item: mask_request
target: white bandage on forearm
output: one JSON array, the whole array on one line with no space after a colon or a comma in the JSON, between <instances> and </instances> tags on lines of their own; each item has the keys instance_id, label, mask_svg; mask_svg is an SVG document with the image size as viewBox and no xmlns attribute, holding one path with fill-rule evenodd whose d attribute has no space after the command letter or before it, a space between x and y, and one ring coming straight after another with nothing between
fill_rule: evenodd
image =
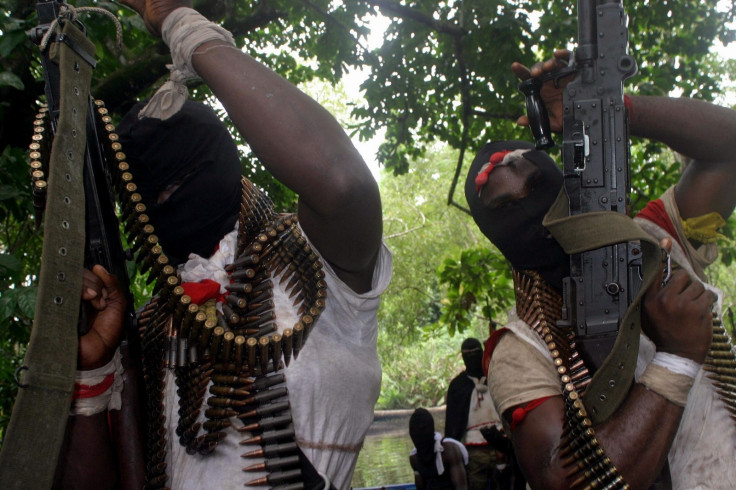
<instances>
[{"instance_id":1,"label":"white bandage on forearm","mask_svg":"<svg viewBox=\"0 0 736 490\"><path fill-rule=\"evenodd\" d=\"M215 40L221 40L234 47L235 43L230 32L218 25L208 20L195 10L183 7L175 10L167 16L162 25L162 38L171 50L173 64L167 66L171 71L170 78L154 95L149 102L139 113L139 118L150 117L165 120L178 112L188 97L188 92L185 81L200 79L192 65L191 59L195 50L204 43Z\"/></svg>"},{"instance_id":2,"label":"white bandage on forearm","mask_svg":"<svg viewBox=\"0 0 736 490\"><path fill-rule=\"evenodd\" d=\"M685 407L690 389L700 369L700 365L694 361L672 354L657 352L649 365L637 381L650 390L662 396L680 407Z\"/></svg>"},{"instance_id":3,"label":"white bandage on forearm","mask_svg":"<svg viewBox=\"0 0 736 490\"><path fill-rule=\"evenodd\" d=\"M70 415L82 415L87 416L96 414L106 410L121 409L121 394L123 387L122 375L124 371L122 366L120 350L117 349L111 361L106 365L96 369L87 371L77 371L75 379L74 394Z\"/></svg>"}]
</instances>

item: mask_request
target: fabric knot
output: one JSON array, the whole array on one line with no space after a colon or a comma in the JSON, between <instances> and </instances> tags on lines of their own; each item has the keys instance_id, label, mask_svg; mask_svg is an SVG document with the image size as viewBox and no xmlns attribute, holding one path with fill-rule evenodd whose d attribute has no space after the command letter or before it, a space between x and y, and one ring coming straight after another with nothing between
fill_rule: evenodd
<instances>
[{"instance_id":1,"label":"fabric knot","mask_svg":"<svg viewBox=\"0 0 736 490\"><path fill-rule=\"evenodd\" d=\"M727 238L717 231L727 223L718 212L712 212L701 216L689 218L681 221L685 234L688 239L696 240L705 244L717 242L717 240Z\"/></svg>"},{"instance_id":2,"label":"fabric knot","mask_svg":"<svg viewBox=\"0 0 736 490\"><path fill-rule=\"evenodd\" d=\"M188 91L184 82L191 80L199 80L200 78L192 66L191 59L195 50L201 45L211 40L220 40L234 47L235 43L233 38L229 31L210 21L193 9L183 7L175 10L166 17L161 29L163 41L170 47L173 63L167 66L170 71L170 79L154 95L149 102L139 113L139 118L150 117L165 120L178 112L188 97Z\"/></svg>"}]
</instances>

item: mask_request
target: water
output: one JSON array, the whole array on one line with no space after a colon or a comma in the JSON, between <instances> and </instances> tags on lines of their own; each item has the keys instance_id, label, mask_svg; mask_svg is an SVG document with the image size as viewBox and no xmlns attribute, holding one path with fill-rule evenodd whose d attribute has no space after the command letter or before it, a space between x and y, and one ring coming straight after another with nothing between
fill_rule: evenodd
<instances>
[{"instance_id":1,"label":"water","mask_svg":"<svg viewBox=\"0 0 736 490\"><path fill-rule=\"evenodd\" d=\"M414 483L414 476L409 461L409 453L413 447L408 431L409 418L414 410L398 410L377 412L361 450L351 484L353 488L382 486L391 484ZM435 429L443 433L444 425L444 407L429 409L435 420Z\"/></svg>"}]
</instances>

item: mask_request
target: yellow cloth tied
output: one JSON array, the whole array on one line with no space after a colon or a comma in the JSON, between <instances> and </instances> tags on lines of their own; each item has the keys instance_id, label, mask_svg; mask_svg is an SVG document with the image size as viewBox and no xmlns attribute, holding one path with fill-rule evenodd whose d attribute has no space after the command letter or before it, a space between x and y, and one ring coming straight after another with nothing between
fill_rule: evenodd
<instances>
[{"instance_id":1,"label":"yellow cloth tied","mask_svg":"<svg viewBox=\"0 0 736 490\"><path fill-rule=\"evenodd\" d=\"M700 216L681 220L685 234L688 239L697 241L706 244L715 242L716 240L726 238L723 234L718 233L718 229L724 226L726 222L718 212L713 212Z\"/></svg>"}]
</instances>

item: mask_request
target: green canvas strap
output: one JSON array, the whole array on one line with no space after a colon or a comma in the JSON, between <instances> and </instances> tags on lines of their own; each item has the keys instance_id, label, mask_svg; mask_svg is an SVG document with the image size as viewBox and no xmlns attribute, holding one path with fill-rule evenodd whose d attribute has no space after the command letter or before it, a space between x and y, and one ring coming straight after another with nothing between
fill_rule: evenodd
<instances>
[{"instance_id":1,"label":"green canvas strap","mask_svg":"<svg viewBox=\"0 0 736 490\"><path fill-rule=\"evenodd\" d=\"M614 212L593 212L569 216L569 203L564 188L543 220L543 224L560 244L567 254L574 254L624 242L639 241L643 252L642 267L643 282L639 293L628 309L619 327L618 334L611 352L593 377L591 382L585 390L583 400L593 423L597 424L608 419L625 399L633 380L639 348L639 337L641 330L641 303L644 293L657 277L661 261L661 254L659 244L645 232L628 216Z\"/></svg>"},{"instance_id":2,"label":"green canvas strap","mask_svg":"<svg viewBox=\"0 0 736 490\"><path fill-rule=\"evenodd\" d=\"M85 214L83 172L86 144L86 124L92 68L86 59L95 55L94 45L68 20L63 26L62 35L51 46L50 56L60 67L60 113L50 158L41 270L34 322L19 382L20 387L0 455L0 489L43 489L51 487L68 419L76 369L78 344L77 325L79 315L85 241Z\"/></svg>"}]
</instances>

